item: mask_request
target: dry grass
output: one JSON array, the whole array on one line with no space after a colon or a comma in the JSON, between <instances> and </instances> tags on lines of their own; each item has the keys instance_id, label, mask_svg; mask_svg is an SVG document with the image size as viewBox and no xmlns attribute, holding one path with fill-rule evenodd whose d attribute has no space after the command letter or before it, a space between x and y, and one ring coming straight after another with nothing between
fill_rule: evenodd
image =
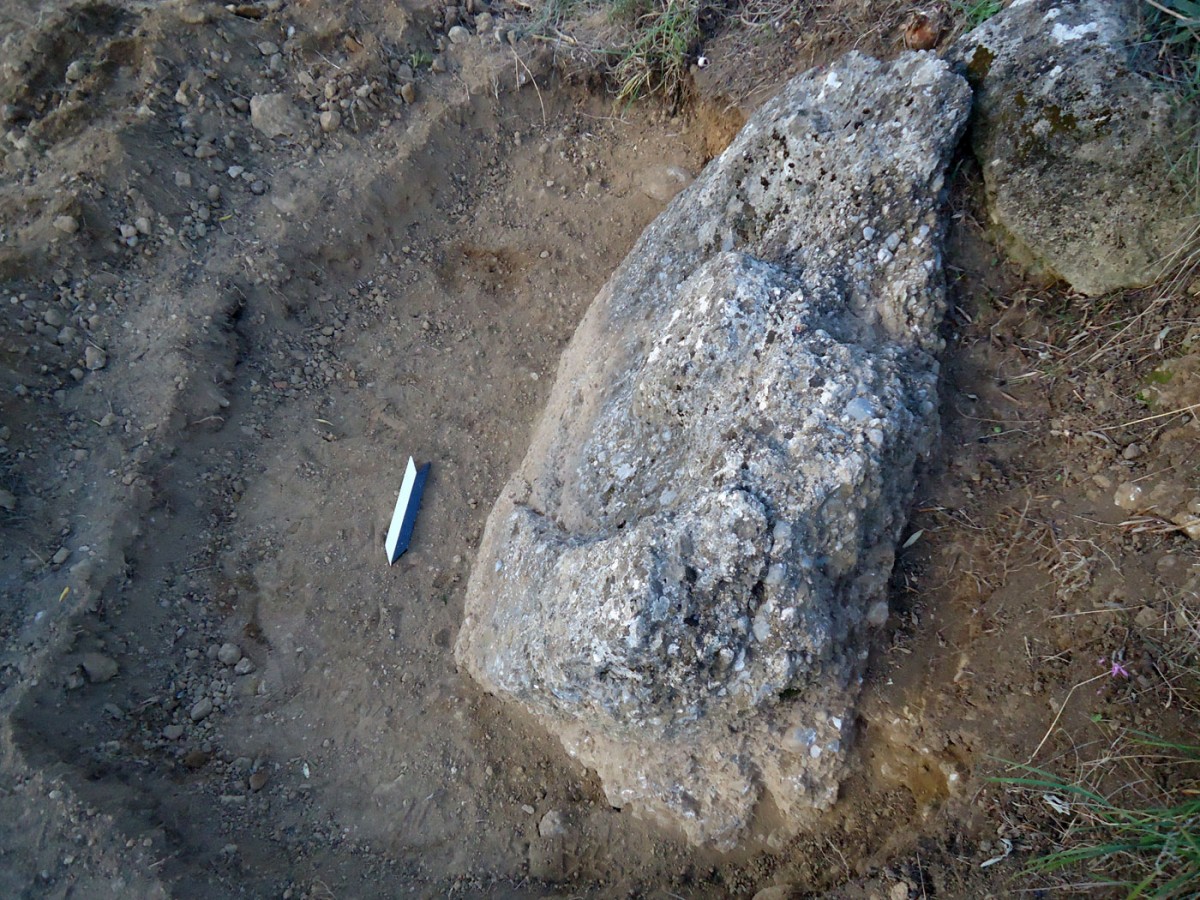
<instances>
[{"instance_id":1,"label":"dry grass","mask_svg":"<svg viewBox=\"0 0 1200 900\"><path fill-rule=\"evenodd\" d=\"M903 50L902 28L915 9L946 8L946 3L890 0L867 4L857 0L747 0L738 4L724 4L709 0L550 0L523 4L532 14L527 34L552 45L561 61L607 73L619 103L653 95L678 104L688 93L691 81L690 69L715 39L721 60L742 75L761 71L763 80L776 83L780 58L786 57L787 71L800 71L854 49L886 58Z\"/></svg>"},{"instance_id":2,"label":"dry grass","mask_svg":"<svg viewBox=\"0 0 1200 900\"><path fill-rule=\"evenodd\" d=\"M613 82L618 104L657 94L673 103L681 100L685 91L689 67L695 58L701 36L701 18L711 10L707 0L546 0L542 3L525 5L534 14L528 26L529 36L552 44L561 60L604 72Z\"/></svg>"},{"instance_id":3,"label":"dry grass","mask_svg":"<svg viewBox=\"0 0 1200 900\"><path fill-rule=\"evenodd\" d=\"M1053 892L1119 892L1129 896L1170 898L1200 896L1200 752L1191 743L1156 740L1113 724L1097 723L1108 739L1079 754L1065 776L1063 758L1029 768L1051 737L1071 739L1062 724L1067 703L1109 683L1154 722L1173 715L1196 721L1200 714L1200 554L1175 523L1149 512L1109 525L1073 517L1069 521L1041 522L1024 510L1014 509L1000 516L997 543L1034 548L1039 567L1050 574L1059 603L1075 604L1095 591L1102 568L1118 583L1125 583L1120 569L1135 553L1149 553L1149 559L1171 556L1191 575L1186 589L1166 585L1130 598L1132 605L1103 611L1126 614L1105 622L1105 641L1118 649L1114 659L1138 659L1138 682L1104 672L1075 683L1029 762L1017 775L1003 779L1041 827L1041 840L1050 846L1027 869ZM1179 280L1089 303L1070 296L1057 299L1025 298L1010 303L994 338L1003 346L1017 349L1032 365L1025 374L1052 397L1053 433L1076 464L1101 451L1119 461L1119 451L1133 442L1152 450L1160 434L1196 415L1195 404L1158 408L1140 394L1149 375L1169 359L1199 350L1200 320L1192 314L1197 301L1184 295ZM1175 473L1185 483L1196 484L1195 471Z\"/></svg>"},{"instance_id":4,"label":"dry grass","mask_svg":"<svg viewBox=\"0 0 1200 900\"><path fill-rule=\"evenodd\" d=\"M737 26L725 38L724 54L740 60L754 59L758 47L775 40L783 41L794 54L794 69L802 70L852 50L887 58L903 50L902 27L914 11L930 4L903 0L884 0L870 4L845 0L811 0L802 4L785 0L748 0L738 6L733 18Z\"/></svg>"},{"instance_id":5,"label":"dry grass","mask_svg":"<svg viewBox=\"0 0 1200 900\"><path fill-rule=\"evenodd\" d=\"M1200 491L1200 428L1195 429L1195 458L1188 457L1188 436L1200 414L1192 396L1156 395L1145 388L1166 361L1200 353L1200 298L1187 292L1200 266L1195 254L1166 261L1170 277L1145 289L1090 300L1054 290L1022 290L982 308L963 328L988 349L979 358L999 360L995 377L1022 418L1030 418L1028 448L1009 475L1032 499L994 511L970 544L987 552L980 567L990 587L1012 583L1027 585L1046 577L1035 592L1058 606L1052 649L1062 651L1061 675L1071 674L1027 764L1040 767L1011 773L1009 814L1027 825L1017 850L1039 853L1021 887L1025 891L1168 897L1200 896L1200 782L1200 760L1194 723L1200 720L1200 548L1173 522L1149 509L1121 518L1109 499L1121 481L1170 476L1187 498ZM1158 729L1178 742L1137 739L1131 728ZM1129 674L1116 676L1095 661L1101 657L1127 667ZM1119 720L1119 725L1081 719L1093 709ZM1094 727L1105 736L1081 749L1075 742ZM1051 757L1066 743L1076 755ZM1091 507L1078 502L1086 492L1096 499ZM1134 444L1144 456L1122 456ZM1055 813L1047 794L1067 811Z\"/></svg>"}]
</instances>

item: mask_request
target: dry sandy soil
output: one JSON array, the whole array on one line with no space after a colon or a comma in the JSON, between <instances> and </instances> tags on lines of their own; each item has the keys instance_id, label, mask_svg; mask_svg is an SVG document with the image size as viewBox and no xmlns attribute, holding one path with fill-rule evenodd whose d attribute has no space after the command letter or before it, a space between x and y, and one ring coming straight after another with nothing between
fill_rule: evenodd
<instances>
[{"instance_id":1,"label":"dry sandy soil","mask_svg":"<svg viewBox=\"0 0 1200 900\"><path fill-rule=\"evenodd\" d=\"M731 856L696 850L605 802L598 784L546 734L457 674L451 652L474 550L492 501L522 455L564 346L587 304L687 172L696 173L731 137L745 113L790 75L853 46L894 55L904 12L800 16L799 24L730 23L712 37L692 97L672 111L650 102L618 109L570 46L491 32L451 44L442 5L292 2L230 8L198 2L74 4L5 0L0 5L0 821L0 896L47 897L749 896L762 889L845 898L982 897L1045 886L1019 871L1031 854L1048 849L1063 825L1042 802L986 780L1015 759L1083 775L1131 728L1185 735L1196 689L1176 638L1197 631L1197 546L1170 521L1117 508L1113 494L1124 482L1166 478L1181 496L1198 491L1195 424L1146 401L1152 372L1200 339L1200 301L1179 285L1090 303L1021 279L985 234L973 162L955 163L942 448L925 473L893 582L893 620L875 651L859 724L856 773L818 830L788 839L768 808L746 847ZM434 464L412 550L389 568L381 544L408 455ZM287 136L269 137L251 122L250 98L279 92ZM492 27L520 32L520 9L495 4ZM1188 406L1189 367L1160 402ZM335 128L322 131L321 104L341 114Z\"/></svg>"}]
</instances>

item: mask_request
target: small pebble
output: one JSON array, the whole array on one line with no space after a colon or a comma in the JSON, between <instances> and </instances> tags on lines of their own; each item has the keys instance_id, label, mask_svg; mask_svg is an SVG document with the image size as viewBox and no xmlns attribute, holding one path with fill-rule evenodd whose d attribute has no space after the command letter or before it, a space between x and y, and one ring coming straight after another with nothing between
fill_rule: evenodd
<instances>
[{"instance_id":1,"label":"small pebble","mask_svg":"<svg viewBox=\"0 0 1200 900\"><path fill-rule=\"evenodd\" d=\"M62 234L71 235L77 233L80 227L80 223L76 217L68 215L60 215L54 219L53 224L54 228Z\"/></svg>"},{"instance_id":2,"label":"small pebble","mask_svg":"<svg viewBox=\"0 0 1200 900\"><path fill-rule=\"evenodd\" d=\"M205 765L211 758L211 754L200 749L196 749L189 752L184 756L182 761L185 767L192 769L198 769Z\"/></svg>"},{"instance_id":3,"label":"small pebble","mask_svg":"<svg viewBox=\"0 0 1200 900\"><path fill-rule=\"evenodd\" d=\"M109 657L99 653L84 653L80 660L80 664L89 682L94 683L104 683L116 676L118 672L118 663Z\"/></svg>"},{"instance_id":4,"label":"small pebble","mask_svg":"<svg viewBox=\"0 0 1200 900\"><path fill-rule=\"evenodd\" d=\"M546 838L551 838L565 835L566 831L563 815L559 810L551 810L543 816L538 825L538 832L541 837Z\"/></svg>"},{"instance_id":5,"label":"small pebble","mask_svg":"<svg viewBox=\"0 0 1200 900\"><path fill-rule=\"evenodd\" d=\"M227 642L220 646L217 654L217 658L222 664L232 666L238 663L242 658L242 652L239 647L235 644Z\"/></svg>"},{"instance_id":6,"label":"small pebble","mask_svg":"<svg viewBox=\"0 0 1200 900\"><path fill-rule=\"evenodd\" d=\"M1125 482L1116 489L1114 496L1114 504L1123 509L1130 511L1138 509L1145 491L1143 487L1132 482Z\"/></svg>"},{"instance_id":7,"label":"small pebble","mask_svg":"<svg viewBox=\"0 0 1200 900\"><path fill-rule=\"evenodd\" d=\"M319 117L320 126L322 131L328 133L336 131L341 126L341 114L335 110L328 110L321 113Z\"/></svg>"},{"instance_id":8,"label":"small pebble","mask_svg":"<svg viewBox=\"0 0 1200 900\"><path fill-rule=\"evenodd\" d=\"M200 721L207 717L214 709L212 700L206 697L202 699L193 705L190 710L189 715L192 721Z\"/></svg>"}]
</instances>

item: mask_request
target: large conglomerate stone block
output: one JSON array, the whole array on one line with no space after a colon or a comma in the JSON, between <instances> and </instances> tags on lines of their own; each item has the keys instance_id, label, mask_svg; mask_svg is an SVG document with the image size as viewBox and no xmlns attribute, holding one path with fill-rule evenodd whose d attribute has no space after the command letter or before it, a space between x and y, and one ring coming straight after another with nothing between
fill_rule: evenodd
<instances>
[{"instance_id":1,"label":"large conglomerate stone block","mask_svg":"<svg viewBox=\"0 0 1200 900\"><path fill-rule=\"evenodd\" d=\"M530 450L490 515L470 583L456 653L461 665L490 691L527 709L601 778L611 803L656 815L683 829L691 841L731 847L765 791L794 823L836 799L871 626L886 619L886 585L912 493L914 466L937 432L937 330L945 308L940 252L944 172L970 107L967 83L931 54L906 54L891 64L852 54L828 69L800 76L752 117L733 144L652 223L589 309L568 348Z\"/></svg>"}]
</instances>

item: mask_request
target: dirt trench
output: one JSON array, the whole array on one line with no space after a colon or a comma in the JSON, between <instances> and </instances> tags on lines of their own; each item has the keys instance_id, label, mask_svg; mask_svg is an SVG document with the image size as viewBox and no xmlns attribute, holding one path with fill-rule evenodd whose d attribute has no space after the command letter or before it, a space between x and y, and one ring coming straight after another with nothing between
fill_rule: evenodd
<instances>
[{"instance_id":1,"label":"dirt trench","mask_svg":"<svg viewBox=\"0 0 1200 900\"><path fill-rule=\"evenodd\" d=\"M603 97L555 86L550 70L532 60L513 73L511 56L421 86L419 112L389 131L376 123L336 137L307 159L265 147L254 160L271 184L265 200L233 198L227 182L173 160L172 132L153 120L116 123L102 115L77 131L57 130L50 154L93 174L84 152L100 130L109 148L101 190L51 211L77 215L90 235L130 190L156 210L196 211L181 195L209 180L227 191L208 222L233 220L202 243L145 240L131 252L90 241L81 257L59 257L61 284L38 282L38 222L20 231L29 253L14 253L9 333L21 336L25 300L66 296L67 318L88 317L77 301L109 288L86 328L107 361L79 379L38 361L39 346L7 356L8 378L26 388L4 411L18 459L5 474L22 506L5 530L69 549L59 562L5 540L6 634L19 646L6 658L9 757L24 780L52 779L54 800L74 801L115 839L111 870L140 859L144 878L194 896L271 895L330 882L357 896L445 890L459 879L516 884L530 873L617 881L683 858L680 848L610 810L593 782L544 736L527 730L456 674L450 650L474 543L551 382L558 353L588 301L663 202L643 192L642 140L661 145L659 161L696 168L679 123L639 110L618 121ZM414 548L390 569L380 546L398 478L408 455L435 463ZM160 21L127 34L153 54L178 26ZM538 837L542 816L569 807L571 839ZM79 866L59 863L29 881L79 887ZM248 660L237 672L210 652L224 643ZM170 53L183 63L209 50L203 37ZM30 855L63 838L50 829Z\"/></svg>"}]
</instances>

